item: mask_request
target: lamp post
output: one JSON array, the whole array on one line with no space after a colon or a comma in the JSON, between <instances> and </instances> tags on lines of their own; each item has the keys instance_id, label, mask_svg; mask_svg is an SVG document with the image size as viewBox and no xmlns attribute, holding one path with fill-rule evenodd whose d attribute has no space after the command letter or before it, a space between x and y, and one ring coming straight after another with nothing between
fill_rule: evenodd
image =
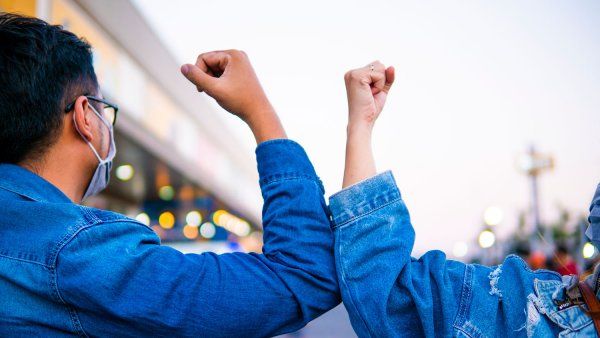
<instances>
[{"instance_id":1,"label":"lamp post","mask_svg":"<svg viewBox=\"0 0 600 338\"><path fill-rule=\"evenodd\" d=\"M531 190L531 200L530 217L535 233L540 236L549 244L544 251L548 252L554 248L553 240L551 230L549 227L542 229L541 222L539 204L539 195L538 178L541 173L553 169L554 165L554 160L551 155L538 153L533 145L532 145L527 153L521 158L520 165L520 169L529 177Z\"/></svg>"}]
</instances>

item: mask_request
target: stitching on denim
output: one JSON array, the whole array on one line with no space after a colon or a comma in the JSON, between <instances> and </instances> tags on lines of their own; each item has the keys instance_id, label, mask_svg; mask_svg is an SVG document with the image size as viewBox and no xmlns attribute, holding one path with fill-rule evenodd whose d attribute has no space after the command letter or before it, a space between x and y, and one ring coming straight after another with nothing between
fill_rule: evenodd
<instances>
[{"instance_id":1,"label":"stitching on denim","mask_svg":"<svg viewBox=\"0 0 600 338\"><path fill-rule=\"evenodd\" d=\"M101 220L98 222L86 225L78 228L68 240L64 242L57 252L57 256L63 248L69 243L80 233L93 227L98 226L105 225L113 223L129 223L141 227L155 235L155 233L150 228L143 224L131 219L126 218L122 219L118 219L107 221L103 221ZM54 266L56 262L57 257L55 257Z\"/></svg>"},{"instance_id":2,"label":"stitching on denim","mask_svg":"<svg viewBox=\"0 0 600 338\"><path fill-rule=\"evenodd\" d=\"M354 310L358 315L362 322L364 326L370 335L372 337L376 337L371 330L371 329L367 324L367 320L363 317L362 313L358 309L358 307L354 304L358 301L353 298L355 298L353 290L350 289L346 280L346 271L343 264L341 262L340 258L342 255L341 249L341 245L336 245L338 254L336 258L335 258L340 268L341 272L341 281L344 285L348 292L350 296L350 302L349 300L350 305L354 308ZM340 230L339 237L342 236L342 232ZM341 242L341 238L337 240Z\"/></svg>"},{"instance_id":3,"label":"stitching on denim","mask_svg":"<svg viewBox=\"0 0 600 338\"><path fill-rule=\"evenodd\" d=\"M71 237L66 236L62 241L61 239L61 244L56 252L56 256L54 258L52 270L54 279L51 282L57 295L59 300L65 305L70 314L72 323L77 331L83 336L88 337L87 333L84 330L76 310L69 304L66 303L60 293L58 285L58 276L56 272L56 261L61 250L77 236L78 234L95 226L119 222L125 222L134 224L144 228L151 231L148 227L140 223L130 220L126 219L122 220L113 220L105 222L102 221L94 215L95 219L99 220L99 222L94 223L81 227L77 228L74 232Z\"/></svg>"},{"instance_id":4,"label":"stitching on denim","mask_svg":"<svg viewBox=\"0 0 600 338\"><path fill-rule=\"evenodd\" d=\"M95 213L91 210L93 209L83 206L79 206L80 207L78 208L84 212L86 216L88 216L91 222L93 223L97 223L103 221L98 217L97 217Z\"/></svg>"},{"instance_id":5,"label":"stitching on denim","mask_svg":"<svg viewBox=\"0 0 600 338\"><path fill-rule=\"evenodd\" d=\"M46 268L50 268L50 266L44 263L30 260L14 257L3 254L0 253L0 257L6 258L6 259L18 261L32 264L39 265Z\"/></svg>"},{"instance_id":6,"label":"stitching on denim","mask_svg":"<svg viewBox=\"0 0 600 338\"><path fill-rule=\"evenodd\" d=\"M543 307L544 312L550 320L564 329L575 331L579 331L584 327L593 322L592 318L586 315L585 314L580 307L558 310L553 301L549 298L549 294L555 292L556 289L562 287L562 283L560 281L552 280L543 280L535 278L534 283L534 287L537 298ZM578 325L577 326L573 325L573 322L565 318L564 314L571 311L579 311L581 316L587 319ZM539 311L538 304L533 303Z\"/></svg>"},{"instance_id":7,"label":"stitching on denim","mask_svg":"<svg viewBox=\"0 0 600 338\"><path fill-rule=\"evenodd\" d=\"M335 219L341 220L340 225L348 222L356 218L358 218L369 213L371 209L375 209L380 208L382 204L386 205L390 203L394 202L398 200L402 200L399 190L395 189L387 190L383 192L379 192L374 196L363 196L365 198L351 208L346 208L335 217ZM364 209L369 211L359 211L359 209ZM347 209L352 209L348 213Z\"/></svg>"},{"instance_id":8,"label":"stitching on denim","mask_svg":"<svg viewBox=\"0 0 600 338\"><path fill-rule=\"evenodd\" d=\"M78 315L75 309L69 304L65 301L61 295L57 285L57 274L55 268L50 268L51 272L50 287L58 301L62 303L67 310L72 324L78 335L87 337L87 335L83 329Z\"/></svg>"},{"instance_id":9,"label":"stitching on denim","mask_svg":"<svg viewBox=\"0 0 600 338\"><path fill-rule=\"evenodd\" d=\"M454 328L460 329L466 321L467 312L471 301L472 293L472 283L473 273L474 267L469 264L465 265L465 270L463 280L463 286L461 292L460 300L459 309L454 320Z\"/></svg>"},{"instance_id":10,"label":"stitching on denim","mask_svg":"<svg viewBox=\"0 0 600 338\"><path fill-rule=\"evenodd\" d=\"M73 230L67 232L56 245L51 253L50 258L52 275L51 286L55 293L58 299L65 307L69 313L71 324L80 336L88 337L87 333L84 330L76 310L64 300L60 293L58 286L58 278L56 270L56 264L60 250L73 238L84 229L92 226L98 224L100 220L86 207L79 206L79 209L82 213L83 219L78 219ZM93 223L88 223L89 220Z\"/></svg>"},{"instance_id":11,"label":"stitching on denim","mask_svg":"<svg viewBox=\"0 0 600 338\"><path fill-rule=\"evenodd\" d=\"M376 175L363 180L359 182L353 184L337 192L330 196L330 200L337 196L347 191L352 189L357 186L361 185L367 182L378 180L384 180L386 185L387 185L391 184L395 186L395 181L392 172L388 170L382 173L376 174ZM388 182L388 178L391 178L392 182ZM399 188L398 190L396 186L396 191L397 189L399 193Z\"/></svg>"},{"instance_id":12,"label":"stitching on denim","mask_svg":"<svg viewBox=\"0 0 600 338\"><path fill-rule=\"evenodd\" d=\"M55 268L56 264L58 253L62 247L67 242L77 234L83 228L90 225L97 224L97 223L88 224L85 220L78 219L74 227L71 231L67 231L61 239L54 247L50 254L49 259L50 267Z\"/></svg>"},{"instance_id":13,"label":"stitching on denim","mask_svg":"<svg viewBox=\"0 0 600 338\"><path fill-rule=\"evenodd\" d=\"M343 222L342 221L339 225L335 220L335 216L333 220L334 224L333 229L337 228L342 227L358 219L362 218L371 214L389 205L403 200L399 197L397 197L386 203L380 206L373 208L368 211L355 216L353 216Z\"/></svg>"},{"instance_id":14,"label":"stitching on denim","mask_svg":"<svg viewBox=\"0 0 600 338\"><path fill-rule=\"evenodd\" d=\"M16 191L18 190L11 188L13 187L8 187L4 185L0 185L0 188L13 193L29 199L32 201L42 202L46 202L45 201L44 199L34 198L29 195L22 192Z\"/></svg>"},{"instance_id":15,"label":"stitching on denim","mask_svg":"<svg viewBox=\"0 0 600 338\"><path fill-rule=\"evenodd\" d=\"M321 181L317 176L304 174L290 173L281 173L279 174L273 174L261 179L259 182L260 185L265 187L273 183L284 181L294 180L299 179L305 179L313 181Z\"/></svg>"},{"instance_id":16,"label":"stitching on denim","mask_svg":"<svg viewBox=\"0 0 600 338\"><path fill-rule=\"evenodd\" d=\"M482 333L479 328L474 325L470 321L466 321L462 327L454 327L459 331L460 331L465 335L469 337L488 337Z\"/></svg>"}]
</instances>

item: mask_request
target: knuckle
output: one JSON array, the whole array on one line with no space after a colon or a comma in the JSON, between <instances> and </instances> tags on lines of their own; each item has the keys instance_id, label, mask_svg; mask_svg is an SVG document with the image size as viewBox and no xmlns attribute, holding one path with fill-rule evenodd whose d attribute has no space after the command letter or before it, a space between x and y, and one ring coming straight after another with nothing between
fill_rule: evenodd
<instances>
[{"instance_id":1,"label":"knuckle","mask_svg":"<svg viewBox=\"0 0 600 338\"><path fill-rule=\"evenodd\" d=\"M234 57L239 57L243 56L243 52L239 50L235 49L231 49L227 51L227 54Z\"/></svg>"},{"instance_id":2,"label":"knuckle","mask_svg":"<svg viewBox=\"0 0 600 338\"><path fill-rule=\"evenodd\" d=\"M357 70L354 70L349 73L349 79L352 81L359 81L362 77L362 76L361 72Z\"/></svg>"}]
</instances>

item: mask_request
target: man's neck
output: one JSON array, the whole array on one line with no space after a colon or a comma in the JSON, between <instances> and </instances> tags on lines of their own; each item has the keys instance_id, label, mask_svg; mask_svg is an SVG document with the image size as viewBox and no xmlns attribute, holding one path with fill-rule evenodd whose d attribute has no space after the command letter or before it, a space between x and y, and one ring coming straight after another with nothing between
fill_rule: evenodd
<instances>
[{"instance_id":1,"label":"man's neck","mask_svg":"<svg viewBox=\"0 0 600 338\"><path fill-rule=\"evenodd\" d=\"M81 183L89 179L90 175L86 170L82 168L80 161L75 160L78 156L64 149L54 149L58 147L53 147L40 159L32 161L26 161L19 164L20 166L25 168L43 178L60 190L73 202L79 204L84 193Z\"/></svg>"}]
</instances>

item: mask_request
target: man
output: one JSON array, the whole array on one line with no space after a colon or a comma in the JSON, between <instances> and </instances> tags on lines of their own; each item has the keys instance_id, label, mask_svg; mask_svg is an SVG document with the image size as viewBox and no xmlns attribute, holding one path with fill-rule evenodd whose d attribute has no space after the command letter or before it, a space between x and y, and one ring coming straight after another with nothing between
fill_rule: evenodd
<instances>
[{"instance_id":1,"label":"man","mask_svg":"<svg viewBox=\"0 0 600 338\"><path fill-rule=\"evenodd\" d=\"M349 107L348 132L343 190L329 199L334 228L336 265L344 304L349 313L353 327L360 337L450 337L504 337L508 336L547 337L595 337L600 324L600 304L597 299L600 294L600 268L582 284L573 276L561 277L558 273L545 270L531 271L521 258L510 255L501 266L488 267L448 260L441 251L430 251L417 260L411 257L415 234L405 205L391 173L387 172L377 175L371 147L371 137L373 126L383 107L394 78L394 68L386 68L379 62L348 72L346 78ZM600 184L590 208L590 227L587 233L596 247L600 247Z\"/></svg>"},{"instance_id":2,"label":"man","mask_svg":"<svg viewBox=\"0 0 600 338\"><path fill-rule=\"evenodd\" d=\"M91 47L70 32L37 19L2 13L0 17L0 210L0 336L191 336L214 337L227 336L260 337L295 331L340 302L332 253L333 239L323 197L323 188L307 156L298 144L289 141L245 54L238 51L220 51L199 55L196 65L184 65L181 71L199 87L248 124L258 143L256 154L263 198L264 254L183 254L161 244L152 229L122 215L79 205L82 200L101 191L107 184L115 151L113 129L116 119L116 107L101 96L92 63Z\"/></svg>"}]
</instances>

